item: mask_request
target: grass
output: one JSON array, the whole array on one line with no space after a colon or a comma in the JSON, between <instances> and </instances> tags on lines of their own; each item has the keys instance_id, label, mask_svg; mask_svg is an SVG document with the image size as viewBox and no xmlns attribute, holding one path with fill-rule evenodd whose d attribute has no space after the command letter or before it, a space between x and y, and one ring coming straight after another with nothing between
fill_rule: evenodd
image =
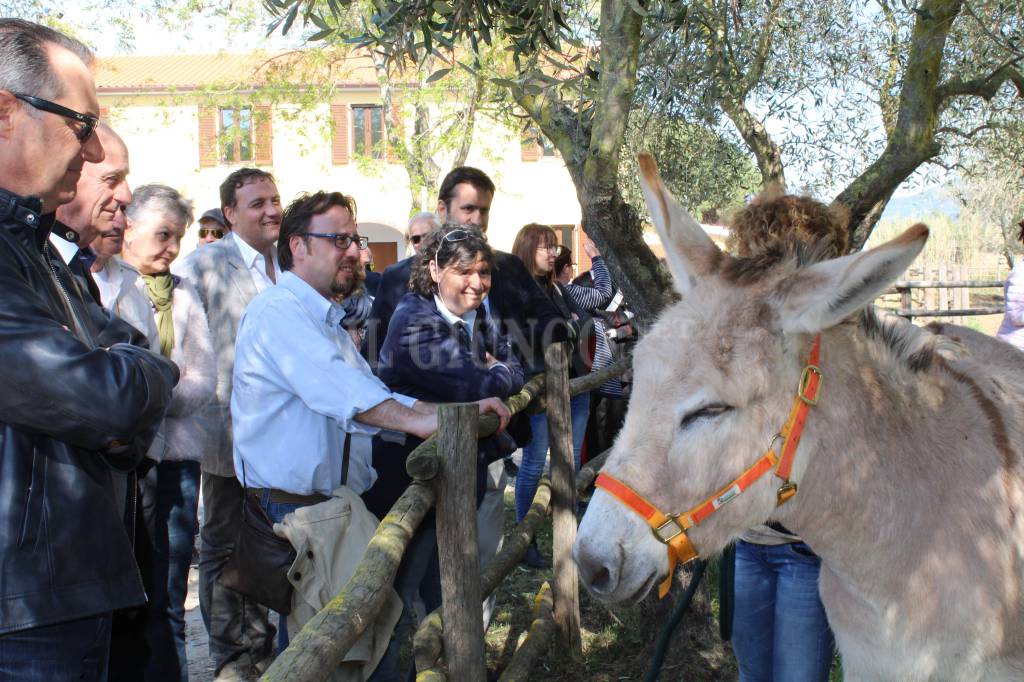
<instances>
[{"instance_id":1,"label":"grass","mask_svg":"<svg viewBox=\"0 0 1024 682\"><path fill-rule=\"evenodd\" d=\"M649 665L661 623L667 620L672 605L649 598L637 605L607 607L591 599L585 591L580 591L583 658L577 662L560 652L556 642L545 659L535 665L530 678L532 682L562 682L587 679L596 682L612 682L643 679ZM718 636L716 619L711 610L717 611L717 590L709 589L710 579L702 587L688 617L679 626L662 670L661 680L735 680L737 676L731 650ZM493 680L504 669L530 624L534 598L543 581L552 581L552 570L535 570L517 566L497 590L494 616L486 634L487 662ZM545 523L538 540L542 555L551 557L551 526ZM511 526L514 518L512 495L506 493L506 525ZM676 586L672 594L682 593L682 586Z\"/></svg>"}]
</instances>

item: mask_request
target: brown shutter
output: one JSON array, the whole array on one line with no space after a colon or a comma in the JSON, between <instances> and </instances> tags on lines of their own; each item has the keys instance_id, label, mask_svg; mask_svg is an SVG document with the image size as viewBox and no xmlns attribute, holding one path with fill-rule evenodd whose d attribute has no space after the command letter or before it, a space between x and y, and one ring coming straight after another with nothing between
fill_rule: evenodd
<instances>
[{"instance_id":1,"label":"brown shutter","mask_svg":"<svg viewBox=\"0 0 1024 682\"><path fill-rule=\"evenodd\" d=\"M218 108L201 106L198 109L198 128L199 162L200 168L217 166L219 161L218 146L218 132L217 128Z\"/></svg>"},{"instance_id":2,"label":"brown shutter","mask_svg":"<svg viewBox=\"0 0 1024 682\"><path fill-rule=\"evenodd\" d=\"M336 165L349 163L350 157L349 139L350 135L349 112L349 106L345 104L331 104L331 113L333 124L332 155L332 163Z\"/></svg>"},{"instance_id":3,"label":"brown shutter","mask_svg":"<svg viewBox=\"0 0 1024 682\"><path fill-rule=\"evenodd\" d=\"M393 122L394 128L393 132L399 139L403 139L404 133L404 128L402 124L402 110L399 102L393 100L391 106L391 117ZM386 162L391 163L399 163L400 159L398 155L388 142L389 136L385 135Z\"/></svg>"},{"instance_id":4,"label":"brown shutter","mask_svg":"<svg viewBox=\"0 0 1024 682\"><path fill-rule=\"evenodd\" d=\"M256 105L252 107L253 115L254 137L254 161L256 165L273 166L272 133L272 110L270 105Z\"/></svg>"},{"instance_id":5,"label":"brown shutter","mask_svg":"<svg viewBox=\"0 0 1024 682\"><path fill-rule=\"evenodd\" d=\"M541 148L534 136L526 133L524 133L521 139L521 160L524 162L535 162L539 160L542 152Z\"/></svg>"}]
</instances>

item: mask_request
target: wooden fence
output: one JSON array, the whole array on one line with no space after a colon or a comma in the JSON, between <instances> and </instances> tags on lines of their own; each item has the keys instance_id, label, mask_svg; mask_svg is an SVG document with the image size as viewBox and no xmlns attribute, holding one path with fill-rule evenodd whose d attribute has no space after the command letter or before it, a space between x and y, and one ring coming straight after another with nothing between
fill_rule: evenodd
<instances>
[{"instance_id":1,"label":"wooden fence","mask_svg":"<svg viewBox=\"0 0 1024 682\"><path fill-rule=\"evenodd\" d=\"M551 453L551 481L542 480L529 511L481 573L478 563L476 523L465 523L466 518L476 519L476 439L494 434L499 422L493 414L479 416L475 405L440 405L438 432L413 451L407 459L407 471L414 480L379 524L361 563L341 592L306 624L261 678L265 681L314 682L328 678L382 607L408 544L430 507L437 503L437 535L441 573L443 606L425 618L413 637L417 681L486 680L482 603L516 566L552 508L554 519L554 586L543 585L535 601L535 616L526 638L514 654L501 680L528 680L530 667L547 649L548 642L555 633L571 655L579 657L581 646L577 569L570 555L576 532L575 507L576 493L590 487L608 453L601 453L574 475L569 401L571 396L590 391L629 368L629 357L601 371L569 381L568 376L569 352L564 344L552 344L545 354L547 372L534 378L506 403L512 412L547 410Z\"/></svg>"},{"instance_id":2,"label":"wooden fence","mask_svg":"<svg viewBox=\"0 0 1024 682\"><path fill-rule=\"evenodd\" d=\"M1000 280L943 280L911 280L897 281L887 293L895 293L900 295L900 307L896 314L911 320L915 317L958 317L1000 314L1005 312L1005 304L972 306L971 290L981 288L1003 288L1004 282ZM925 308L915 308L913 304L913 289L926 290L934 290L933 296L925 296Z\"/></svg>"}]
</instances>

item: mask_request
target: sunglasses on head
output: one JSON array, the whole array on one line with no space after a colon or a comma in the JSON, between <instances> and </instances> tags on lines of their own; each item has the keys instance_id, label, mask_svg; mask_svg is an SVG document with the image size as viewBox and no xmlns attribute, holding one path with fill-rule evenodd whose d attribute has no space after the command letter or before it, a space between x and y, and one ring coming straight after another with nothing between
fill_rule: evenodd
<instances>
[{"instance_id":1,"label":"sunglasses on head","mask_svg":"<svg viewBox=\"0 0 1024 682\"><path fill-rule=\"evenodd\" d=\"M453 243L467 239L470 235L469 231L462 229L455 229L443 235L442 240L435 254L434 260L437 265L438 269L440 269L440 265L438 259L441 250L442 250L446 243Z\"/></svg>"},{"instance_id":2,"label":"sunglasses on head","mask_svg":"<svg viewBox=\"0 0 1024 682\"><path fill-rule=\"evenodd\" d=\"M204 238L212 236L217 239L221 239L224 234L223 228L209 228L201 227L198 232L199 238Z\"/></svg>"},{"instance_id":3,"label":"sunglasses on head","mask_svg":"<svg viewBox=\"0 0 1024 682\"><path fill-rule=\"evenodd\" d=\"M38 110L61 116L81 123L82 127L76 130L75 134L79 142L83 145L90 138L99 120L96 116L89 114L83 114L48 100L25 94L12 93L14 97L28 104Z\"/></svg>"}]
</instances>

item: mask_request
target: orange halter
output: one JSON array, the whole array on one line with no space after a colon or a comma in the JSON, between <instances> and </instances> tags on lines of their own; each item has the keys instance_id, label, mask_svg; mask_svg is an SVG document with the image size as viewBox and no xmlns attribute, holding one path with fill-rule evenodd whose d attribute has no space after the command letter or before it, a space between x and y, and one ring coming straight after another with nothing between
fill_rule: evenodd
<instances>
[{"instance_id":1,"label":"orange halter","mask_svg":"<svg viewBox=\"0 0 1024 682\"><path fill-rule=\"evenodd\" d=\"M649 524L655 537L668 547L669 574L659 587L659 597L664 597L669 590L677 563L685 564L697 558L698 554L686 531L699 524L747 489L774 467L776 476L783 481L777 492L777 505L781 506L796 494L798 485L790 480L793 462L809 409L817 403L823 376L819 363L820 351L820 335L814 340L806 365L803 369L797 394L787 420L780 431L773 439L767 451L751 466L731 482L698 505L683 513L665 514L627 485L607 474L599 474L595 483L596 487L602 488L638 514ZM776 454L774 444L781 439L782 443L780 454Z\"/></svg>"}]
</instances>

